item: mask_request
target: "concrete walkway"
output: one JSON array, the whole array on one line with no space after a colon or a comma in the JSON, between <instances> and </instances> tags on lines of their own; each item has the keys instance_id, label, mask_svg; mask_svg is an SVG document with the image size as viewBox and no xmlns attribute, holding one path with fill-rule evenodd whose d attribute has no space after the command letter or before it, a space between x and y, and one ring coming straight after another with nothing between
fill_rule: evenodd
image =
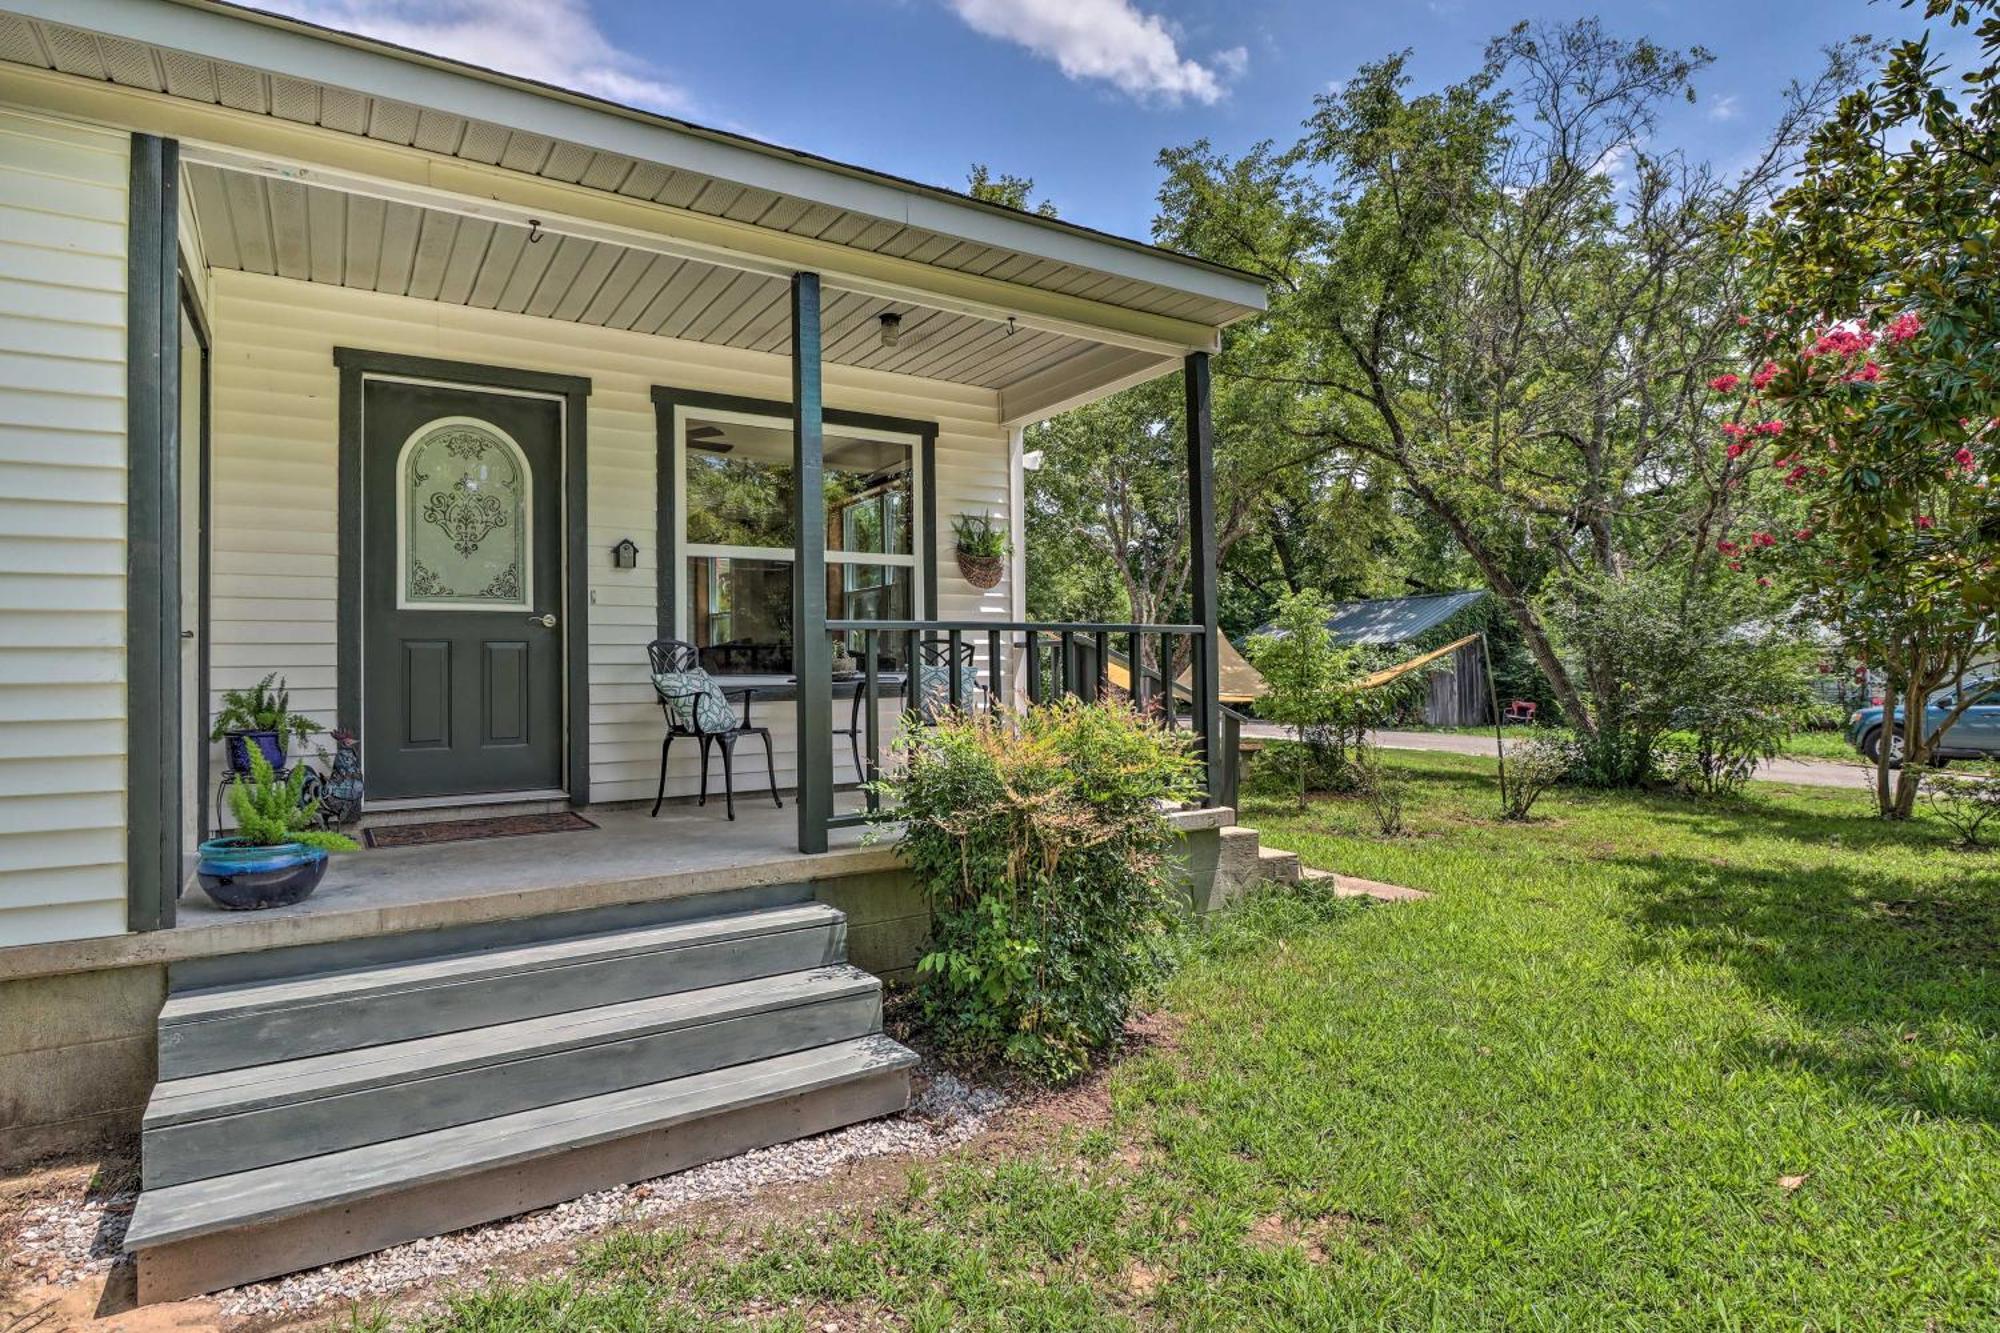
<instances>
[{"instance_id":1,"label":"concrete walkway","mask_svg":"<svg viewBox=\"0 0 2000 1333\"><path fill-rule=\"evenodd\" d=\"M1872 783L1872 771L1859 764L1782 757L1759 766L1758 779L1801 784L1867 789ZM1495 751L1492 735L1470 735L1457 733L1393 730L1380 730L1370 734L1374 743L1385 748L1444 752L1491 757ZM1248 722L1241 728L1244 738L1289 739L1288 730L1267 723ZM1526 737L1526 732L1516 731L1508 734L1507 743L1510 748Z\"/></svg>"}]
</instances>

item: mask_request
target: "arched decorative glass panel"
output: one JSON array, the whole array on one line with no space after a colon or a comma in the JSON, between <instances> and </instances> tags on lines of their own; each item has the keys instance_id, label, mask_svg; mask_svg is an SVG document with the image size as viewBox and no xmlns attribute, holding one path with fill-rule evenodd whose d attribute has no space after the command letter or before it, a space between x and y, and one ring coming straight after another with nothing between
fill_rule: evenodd
<instances>
[{"instance_id":1,"label":"arched decorative glass panel","mask_svg":"<svg viewBox=\"0 0 2000 1333\"><path fill-rule=\"evenodd\" d=\"M400 606L407 608L525 610L532 608L532 480L527 460L515 442L496 427L472 418L445 418L418 429L404 446L399 463Z\"/></svg>"}]
</instances>

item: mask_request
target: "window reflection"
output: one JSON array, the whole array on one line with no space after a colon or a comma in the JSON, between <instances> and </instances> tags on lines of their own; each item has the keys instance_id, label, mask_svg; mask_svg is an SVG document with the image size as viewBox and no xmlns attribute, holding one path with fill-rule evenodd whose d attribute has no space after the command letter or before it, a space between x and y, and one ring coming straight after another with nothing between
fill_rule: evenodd
<instances>
[{"instance_id":1,"label":"window reflection","mask_svg":"<svg viewBox=\"0 0 2000 1333\"><path fill-rule=\"evenodd\" d=\"M690 633L705 669L715 674L789 674L794 670L791 633L793 565L788 561L698 555L687 560ZM829 619L909 619L914 609L912 570L903 566L831 563L826 568ZM905 658L905 645L898 635L877 635L878 670L899 670ZM843 637L859 663L864 637L857 632Z\"/></svg>"}]
</instances>

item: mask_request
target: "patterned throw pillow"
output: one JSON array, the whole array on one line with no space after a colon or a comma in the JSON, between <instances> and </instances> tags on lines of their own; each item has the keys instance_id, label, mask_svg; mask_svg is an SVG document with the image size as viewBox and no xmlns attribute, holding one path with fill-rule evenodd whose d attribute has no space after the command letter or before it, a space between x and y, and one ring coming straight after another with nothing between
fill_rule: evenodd
<instances>
[{"instance_id":1,"label":"patterned throw pillow","mask_svg":"<svg viewBox=\"0 0 2000 1333\"><path fill-rule=\"evenodd\" d=\"M720 685L703 670L682 672L662 672L653 674L653 682L675 726L701 734L718 734L735 731L740 723Z\"/></svg>"},{"instance_id":2,"label":"patterned throw pillow","mask_svg":"<svg viewBox=\"0 0 2000 1333\"><path fill-rule=\"evenodd\" d=\"M943 663L922 663L918 666L915 711L925 723L935 723L951 706L949 669ZM976 664L962 661L958 668L960 687L960 708L969 710L974 706L977 683Z\"/></svg>"}]
</instances>

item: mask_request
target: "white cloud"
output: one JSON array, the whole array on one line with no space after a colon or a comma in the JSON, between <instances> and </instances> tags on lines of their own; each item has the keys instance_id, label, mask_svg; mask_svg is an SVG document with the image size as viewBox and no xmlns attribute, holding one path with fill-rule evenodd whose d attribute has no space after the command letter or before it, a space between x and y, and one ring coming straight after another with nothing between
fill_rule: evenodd
<instances>
[{"instance_id":1,"label":"white cloud","mask_svg":"<svg viewBox=\"0 0 2000 1333\"><path fill-rule=\"evenodd\" d=\"M1590 168L1591 174L1608 178L1616 178L1624 171L1632 155L1632 151L1629 145L1620 143L1610 146Z\"/></svg>"},{"instance_id":2,"label":"white cloud","mask_svg":"<svg viewBox=\"0 0 2000 1333\"><path fill-rule=\"evenodd\" d=\"M663 79L645 62L616 47L597 25L586 0L252 0L262 8L631 105L683 115L692 108L686 92Z\"/></svg>"},{"instance_id":3,"label":"white cloud","mask_svg":"<svg viewBox=\"0 0 2000 1333\"><path fill-rule=\"evenodd\" d=\"M1224 79L1238 77L1247 65L1248 53L1240 47L1218 53L1208 66L1181 54L1175 35L1159 16L1141 13L1129 0L946 0L962 20L983 35L1013 42L1055 62L1069 79L1103 79L1133 97L1176 103L1188 98L1210 105L1224 97Z\"/></svg>"},{"instance_id":4,"label":"white cloud","mask_svg":"<svg viewBox=\"0 0 2000 1333\"><path fill-rule=\"evenodd\" d=\"M1724 95L1717 98L1707 112L1708 118L1713 121L1724 122L1736 119L1740 112L1739 98L1734 95Z\"/></svg>"}]
</instances>

